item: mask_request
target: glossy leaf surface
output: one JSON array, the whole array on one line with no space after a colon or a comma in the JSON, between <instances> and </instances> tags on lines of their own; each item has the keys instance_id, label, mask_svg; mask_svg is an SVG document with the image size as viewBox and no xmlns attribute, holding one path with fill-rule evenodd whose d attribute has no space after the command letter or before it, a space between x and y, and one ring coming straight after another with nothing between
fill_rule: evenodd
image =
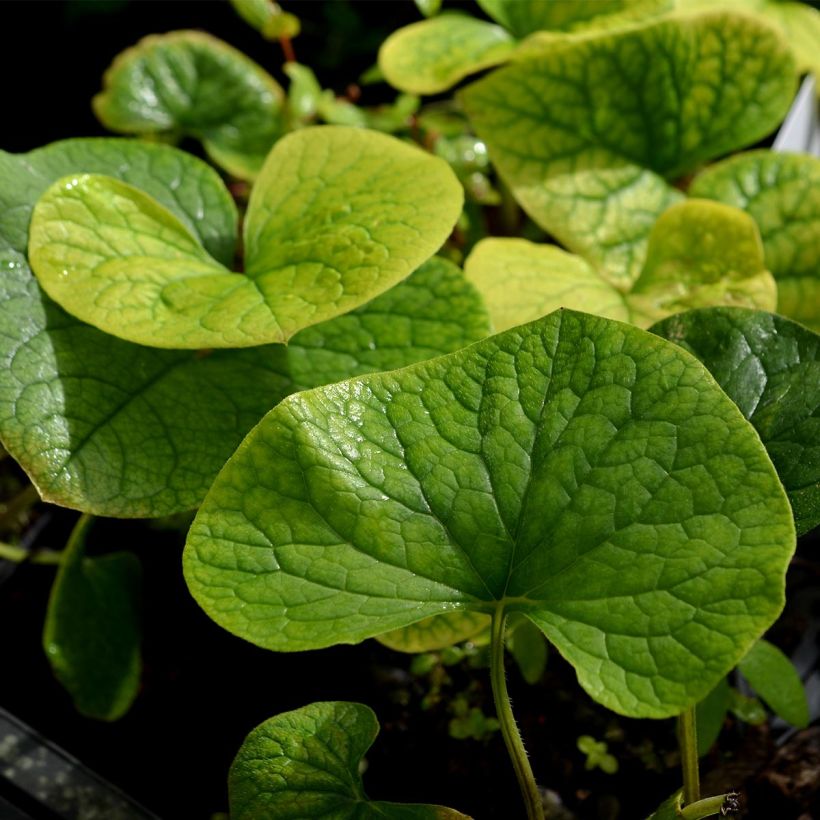
<instances>
[{"instance_id":1,"label":"glossy leaf surface","mask_svg":"<svg viewBox=\"0 0 820 820\"><path fill-rule=\"evenodd\" d=\"M762 312L737 309L714 308L693 311L674 316L653 327L652 331L680 345L700 359L757 430L772 459L791 502L798 534L806 533L820 522L820 336L785 318Z\"/></svg>"},{"instance_id":2,"label":"glossy leaf surface","mask_svg":"<svg viewBox=\"0 0 820 820\"><path fill-rule=\"evenodd\" d=\"M646 258L637 281L625 292L616 289L603 274L580 257L551 246L516 239L486 239L479 242L465 263L465 274L485 298L497 331L528 321L563 306L646 326L661 317L692 306L730 304L773 309L776 302L776 286L770 273L765 270L759 234L753 220L738 210L706 201L690 200L671 206L657 221L649 237Z\"/></svg>"},{"instance_id":3,"label":"glossy leaf surface","mask_svg":"<svg viewBox=\"0 0 820 820\"><path fill-rule=\"evenodd\" d=\"M289 372L300 389L318 386L365 373L395 369L462 348L489 335L490 331L489 318L481 296L453 263L437 257L425 263L406 280L360 308L300 332L292 339L287 349Z\"/></svg>"},{"instance_id":4,"label":"glossy leaf surface","mask_svg":"<svg viewBox=\"0 0 820 820\"><path fill-rule=\"evenodd\" d=\"M784 492L755 432L698 361L675 346L633 327L597 317L565 311L485 340L461 351L394 372L366 376L291 396L264 418L223 469L191 527L183 563L190 590L212 618L234 633L272 650L298 650L359 641L443 612L463 610L490 613L500 606L529 616L576 669L581 683L598 701L625 714L656 717L675 714L707 693L774 619L783 604L783 575L794 546L793 522Z\"/></svg>"},{"instance_id":5,"label":"glossy leaf surface","mask_svg":"<svg viewBox=\"0 0 820 820\"><path fill-rule=\"evenodd\" d=\"M73 698L77 710L86 716L102 720L116 720L127 712L138 692L141 671L139 606L142 569L136 556L128 552L118 552L91 558L85 556L83 533L69 542L52 589L47 610L43 638L45 652L56 676Z\"/></svg>"},{"instance_id":6,"label":"glossy leaf surface","mask_svg":"<svg viewBox=\"0 0 820 820\"><path fill-rule=\"evenodd\" d=\"M105 73L103 91L93 99L94 112L104 125L115 132L127 134L148 134L162 132L194 137L201 140L210 157L230 173L243 179L253 179L259 171L271 147L284 131L282 111L284 94L278 83L259 66L239 51L213 36L197 31L179 31L166 34L148 36L120 54Z\"/></svg>"},{"instance_id":7,"label":"glossy leaf surface","mask_svg":"<svg viewBox=\"0 0 820 820\"><path fill-rule=\"evenodd\" d=\"M54 181L72 172L113 175L148 193L194 233L210 253L223 263L232 260L236 239L236 209L216 173L202 162L173 148L118 139L67 140L21 155L0 154L3 184L0 196L0 260L4 273L0 283L0 431L6 449L20 462L45 500L90 512L116 516L156 516L197 507L220 467L253 424L291 389L281 347L261 347L246 351L223 351L204 356L194 352L156 350L116 339L66 314L42 292L31 272L25 255L30 214L38 198Z\"/></svg>"},{"instance_id":8,"label":"glossy leaf surface","mask_svg":"<svg viewBox=\"0 0 820 820\"><path fill-rule=\"evenodd\" d=\"M619 31L552 40L542 49L477 81L462 92L462 100L477 133L486 142L493 162L519 202L535 221L572 251L580 254L620 285L637 277L650 229L661 212L683 195L666 183L692 170L704 161L751 144L774 129L786 113L795 89L795 69L787 46L772 29L751 19L723 12L669 18Z\"/></svg>"},{"instance_id":9,"label":"glossy leaf surface","mask_svg":"<svg viewBox=\"0 0 820 820\"><path fill-rule=\"evenodd\" d=\"M715 199L745 210L758 224L764 242L766 264L776 278L778 287L777 311L806 324L816 331L820 331L820 159L804 155L782 154L769 151L755 151L719 162L695 178L690 190L691 195Z\"/></svg>"},{"instance_id":10,"label":"glossy leaf surface","mask_svg":"<svg viewBox=\"0 0 820 820\"><path fill-rule=\"evenodd\" d=\"M298 818L321 817L330 820L365 820L388 817L404 820L466 820L466 816L453 810L438 806L370 801L365 795L360 774L362 759L375 740L379 727L375 714L367 706L345 702L320 702L270 718L251 732L240 749L231 767L229 777L229 797L231 817L235 820L294 820Z\"/></svg>"},{"instance_id":11,"label":"glossy leaf surface","mask_svg":"<svg viewBox=\"0 0 820 820\"><path fill-rule=\"evenodd\" d=\"M754 644L749 652L740 662L738 667L754 689L758 696L764 700L776 714L796 727L805 728L808 724L810 718L806 692L794 666L788 657L779 648L762 639Z\"/></svg>"},{"instance_id":12,"label":"glossy leaf surface","mask_svg":"<svg viewBox=\"0 0 820 820\"><path fill-rule=\"evenodd\" d=\"M294 132L277 143L254 186L244 224L245 275L234 274L213 259L174 215L150 196L114 178L77 174L56 182L38 202L32 217L28 250L32 266L45 290L70 313L106 332L136 343L169 348L243 347L286 341L297 331L361 305L403 279L442 245L458 216L462 200L461 186L444 162L383 134L344 127L319 127Z\"/></svg>"},{"instance_id":13,"label":"glossy leaf surface","mask_svg":"<svg viewBox=\"0 0 820 820\"><path fill-rule=\"evenodd\" d=\"M515 48L515 40L507 31L499 26L461 14L444 14L401 28L386 39L379 52L379 65L387 81L400 90L416 94L434 94L446 90L468 75L505 61Z\"/></svg>"}]
</instances>

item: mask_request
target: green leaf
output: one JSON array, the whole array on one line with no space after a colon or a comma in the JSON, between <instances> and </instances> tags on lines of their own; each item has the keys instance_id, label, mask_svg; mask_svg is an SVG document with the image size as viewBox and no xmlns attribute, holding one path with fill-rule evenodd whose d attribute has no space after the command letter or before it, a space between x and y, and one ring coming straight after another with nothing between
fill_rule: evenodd
<instances>
[{"instance_id":1,"label":"green leaf","mask_svg":"<svg viewBox=\"0 0 820 820\"><path fill-rule=\"evenodd\" d=\"M693 311L672 317L653 327L652 331L682 346L704 363L721 386L755 427L767 449L791 502L798 534L804 534L820 523L820 337L786 318L762 312L737 309L714 308Z\"/></svg>"},{"instance_id":2,"label":"green leaf","mask_svg":"<svg viewBox=\"0 0 820 820\"><path fill-rule=\"evenodd\" d=\"M697 706L696 711L697 750L700 757L708 753L716 741L724 724L730 701L730 688L728 682L725 677L718 684Z\"/></svg>"},{"instance_id":3,"label":"green leaf","mask_svg":"<svg viewBox=\"0 0 820 820\"><path fill-rule=\"evenodd\" d=\"M300 389L318 386L366 373L400 368L441 354L455 351L490 334L489 319L480 295L464 278L459 268L446 260L434 257L419 268L406 280L367 304L349 313L302 331L294 337L288 347L289 372Z\"/></svg>"},{"instance_id":4,"label":"green leaf","mask_svg":"<svg viewBox=\"0 0 820 820\"><path fill-rule=\"evenodd\" d=\"M432 17L438 14L442 4L442 0L415 0L415 4L424 17Z\"/></svg>"},{"instance_id":5,"label":"green leaf","mask_svg":"<svg viewBox=\"0 0 820 820\"><path fill-rule=\"evenodd\" d=\"M435 94L448 89L465 77L480 70L504 62L511 54L515 46L514 38L501 27L462 14L446 13L439 16L403 27L388 37L381 47L379 54L379 66L387 82L400 90L416 94Z\"/></svg>"},{"instance_id":6,"label":"green leaf","mask_svg":"<svg viewBox=\"0 0 820 820\"><path fill-rule=\"evenodd\" d=\"M464 90L460 96L476 132L487 144L492 161L529 216L567 248L583 256L617 284L626 287L638 275L650 229L661 212L683 196L666 182L692 171L703 162L755 142L774 129L786 113L795 89L795 68L787 46L772 29L750 18L720 12L671 18L615 32L552 39L548 48L488 75Z\"/></svg>"},{"instance_id":7,"label":"green leaf","mask_svg":"<svg viewBox=\"0 0 820 820\"><path fill-rule=\"evenodd\" d=\"M290 85L288 91L288 105L290 116L297 121L305 121L316 115L322 94L322 89L314 73L309 67L293 62L289 62L284 65L283 70L290 80Z\"/></svg>"},{"instance_id":8,"label":"green leaf","mask_svg":"<svg viewBox=\"0 0 820 820\"><path fill-rule=\"evenodd\" d=\"M742 209L751 215L759 226L764 244L766 264L774 275L778 286L778 311L799 321L820 332L820 159L808 156L760 151L754 151L716 164L695 178L690 190L691 195L718 200Z\"/></svg>"},{"instance_id":9,"label":"green leaf","mask_svg":"<svg viewBox=\"0 0 820 820\"><path fill-rule=\"evenodd\" d=\"M801 680L791 661L774 645L760 638L740 662L737 666L757 693L777 715L798 728L806 728L810 719L806 693Z\"/></svg>"},{"instance_id":10,"label":"green leaf","mask_svg":"<svg viewBox=\"0 0 820 820\"><path fill-rule=\"evenodd\" d=\"M171 348L243 347L285 341L300 329L354 309L403 279L442 245L459 215L463 197L461 186L444 162L386 135L344 127L319 127L294 132L276 143L254 187L244 224L245 276L237 275L213 260L181 221L163 205L135 187L109 177L76 174L56 182L40 199L31 218L29 256L41 286L67 311L104 331L139 344Z\"/></svg>"},{"instance_id":11,"label":"green leaf","mask_svg":"<svg viewBox=\"0 0 820 820\"><path fill-rule=\"evenodd\" d=\"M661 804L658 808L647 820L680 820L683 803L683 796L682 790L677 792Z\"/></svg>"},{"instance_id":12,"label":"green leaf","mask_svg":"<svg viewBox=\"0 0 820 820\"><path fill-rule=\"evenodd\" d=\"M265 648L290 651L356 642L446 611L494 612L499 606L528 616L577 670L581 685L602 704L628 715L661 717L675 714L707 693L775 618L783 605L783 577L795 544L788 501L756 433L699 362L676 346L633 327L597 317L564 311L480 342L463 350L397 371L361 377L290 396L261 421L225 466L192 524L184 557L185 579L198 602L221 626Z\"/></svg>"},{"instance_id":13,"label":"green leaf","mask_svg":"<svg viewBox=\"0 0 820 820\"><path fill-rule=\"evenodd\" d=\"M5 273L0 281L0 435L7 450L20 462L45 500L85 511L114 516L159 516L197 507L222 464L261 416L292 389L284 367L284 347L262 347L247 351L219 351L206 355L141 347L113 338L67 315L40 290L25 257L29 219L36 200L57 179L75 171L114 175L152 196L187 226L215 258L225 263L233 258L237 215L232 200L215 172L201 161L173 148L120 139L67 140L20 156L0 152L0 265Z\"/></svg>"},{"instance_id":14,"label":"green leaf","mask_svg":"<svg viewBox=\"0 0 820 820\"><path fill-rule=\"evenodd\" d=\"M141 672L140 642L141 636L139 611L141 570L139 560L130 552L118 552L92 558L85 557L84 541L87 522L81 520L67 546L50 595L43 634L43 646L55 675L70 694L78 711L89 717L109 721L117 720L127 712L138 692Z\"/></svg>"},{"instance_id":15,"label":"green leaf","mask_svg":"<svg viewBox=\"0 0 820 820\"><path fill-rule=\"evenodd\" d=\"M443 649L468 640L488 630L491 620L486 614L466 611L459 611L431 616L408 626L376 636L376 640L393 650L410 653L427 652Z\"/></svg>"},{"instance_id":16,"label":"green leaf","mask_svg":"<svg viewBox=\"0 0 820 820\"><path fill-rule=\"evenodd\" d=\"M330 820L361 820L389 817L398 820L456 820L467 816L440 806L369 801L363 790L360 773L362 759L374 741L379 729L375 714L365 705L343 702L321 702L275 716L264 722L248 735L231 766L229 777L229 796L231 819L236 820L283 820L300 817L321 817Z\"/></svg>"},{"instance_id":17,"label":"green leaf","mask_svg":"<svg viewBox=\"0 0 820 820\"><path fill-rule=\"evenodd\" d=\"M479 5L492 18L520 37L543 30L560 30L569 31L593 28L609 28L650 17L671 7L671 0L596 0L592 2L578 2L574 0L478 0Z\"/></svg>"},{"instance_id":18,"label":"green leaf","mask_svg":"<svg viewBox=\"0 0 820 820\"><path fill-rule=\"evenodd\" d=\"M282 112L284 94L277 82L259 66L239 51L211 35L196 31L178 31L160 35L149 35L119 55L104 74L103 90L92 99L95 113L105 127L119 133L131 134L174 133L199 139L211 158L228 172L242 179L253 179L259 171L272 145L282 135L284 127Z\"/></svg>"},{"instance_id":19,"label":"green leaf","mask_svg":"<svg viewBox=\"0 0 820 820\"><path fill-rule=\"evenodd\" d=\"M671 206L657 221L650 235L643 269L632 288L623 293L610 284L605 275L581 258L549 245L540 245L517 239L488 239L478 242L465 264L466 278L475 285L487 303L495 328L501 330L529 321L563 306L647 326L658 318L688 307L706 304L733 304L773 309L776 302L776 286L770 273L764 269L763 252L755 222L737 209L706 201L690 200Z\"/></svg>"},{"instance_id":20,"label":"green leaf","mask_svg":"<svg viewBox=\"0 0 820 820\"><path fill-rule=\"evenodd\" d=\"M530 620L522 619L506 637L506 643L525 681L531 685L538 683L545 671L547 660L547 645L542 632Z\"/></svg>"}]
</instances>

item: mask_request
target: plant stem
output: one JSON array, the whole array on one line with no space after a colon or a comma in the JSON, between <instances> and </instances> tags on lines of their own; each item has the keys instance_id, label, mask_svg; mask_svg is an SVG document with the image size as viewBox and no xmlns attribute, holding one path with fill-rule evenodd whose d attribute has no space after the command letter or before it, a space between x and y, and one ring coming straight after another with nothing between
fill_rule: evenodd
<instances>
[{"instance_id":1,"label":"plant stem","mask_svg":"<svg viewBox=\"0 0 820 820\"><path fill-rule=\"evenodd\" d=\"M716 796L707 798L688 805L681 809L681 817L685 820L700 820L718 815L723 807L728 794L723 794Z\"/></svg>"},{"instance_id":2,"label":"plant stem","mask_svg":"<svg viewBox=\"0 0 820 820\"><path fill-rule=\"evenodd\" d=\"M545 820L539 792L512 710L507 689L504 664L504 641L506 613L500 604L492 615L491 663L490 669L492 690L497 713L503 737L514 768L526 807L528 820Z\"/></svg>"},{"instance_id":3,"label":"plant stem","mask_svg":"<svg viewBox=\"0 0 820 820\"><path fill-rule=\"evenodd\" d=\"M0 558L17 563L22 563L27 561L34 564L53 565L59 565L62 559L62 553L51 549L28 550L22 547L10 545L6 543L0 542Z\"/></svg>"},{"instance_id":4,"label":"plant stem","mask_svg":"<svg viewBox=\"0 0 820 820\"><path fill-rule=\"evenodd\" d=\"M678 729L683 781L683 801L685 807L700 801L699 762L697 744L696 717L696 708L694 704L680 715Z\"/></svg>"}]
</instances>

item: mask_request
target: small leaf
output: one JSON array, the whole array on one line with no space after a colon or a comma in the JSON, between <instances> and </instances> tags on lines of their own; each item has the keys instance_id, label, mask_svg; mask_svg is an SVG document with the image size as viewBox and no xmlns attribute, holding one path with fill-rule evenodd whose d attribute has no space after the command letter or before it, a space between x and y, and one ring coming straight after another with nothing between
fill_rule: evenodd
<instances>
[{"instance_id":1,"label":"small leaf","mask_svg":"<svg viewBox=\"0 0 820 820\"><path fill-rule=\"evenodd\" d=\"M777 715L798 728L804 728L808 725L810 717L806 693L801 680L790 660L774 645L760 638L737 666L757 693Z\"/></svg>"},{"instance_id":2,"label":"small leaf","mask_svg":"<svg viewBox=\"0 0 820 820\"><path fill-rule=\"evenodd\" d=\"M545 671L547 660L547 645L543 633L530 620L522 619L511 633L507 635L506 643L525 681L531 685L538 683Z\"/></svg>"},{"instance_id":3,"label":"small leaf","mask_svg":"<svg viewBox=\"0 0 820 820\"><path fill-rule=\"evenodd\" d=\"M429 617L405 627L376 636L376 640L393 650L410 653L429 652L446 648L471 639L487 631L490 624L490 617L482 613L460 611L452 613L445 613Z\"/></svg>"},{"instance_id":4,"label":"small leaf","mask_svg":"<svg viewBox=\"0 0 820 820\"><path fill-rule=\"evenodd\" d=\"M649 233L660 213L683 196L666 182L690 172L703 162L757 141L776 127L788 109L795 87L795 68L786 44L768 27L748 17L719 12L666 19L613 32L553 39L548 47L490 74L462 91L461 99L478 136L487 143L491 159L521 205L544 230L607 274L615 284L628 286L640 270Z\"/></svg>"},{"instance_id":5,"label":"small leaf","mask_svg":"<svg viewBox=\"0 0 820 820\"><path fill-rule=\"evenodd\" d=\"M642 20L664 11L672 6L671 0L596 0L592 2L567 2L559 0L477 0L484 11L519 37L543 30L560 30L567 31L597 28L610 28L627 23Z\"/></svg>"},{"instance_id":6,"label":"small leaf","mask_svg":"<svg viewBox=\"0 0 820 820\"><path fill-rule=\"evenodd\" d=\"M282 820L299 817L324 817L336 820L363 820L388 817L400 820L455 820L467 817L461 813L439 806L368 801L361 782L360 767L363 757L374 741L379 729L375 714L367 707L356 703L324 702L281 714L264 722L248 735L231 766L229 777L230 814L233 820Z\"/></svg>"},{"instance_id":7,"label":"small leaf","mask_svg":"<svg viewBox=\"0 0 820 820\"><path fill-rule=\"evenodd\" d=\"M0 435L7 450L20 462L45 500L84 511L113 516L160 516L198 507L219 468L258 419L292 389L285 370L284 350L281 346L217 352L204 356L195 352L161 351L124 342L68 316L40 290L25 257L31 212L38 197L56 180L74 171L113 175L151 195L197 236L209 253L224 264L234 257L237 214L231 198L215 172L203 162L174 148L121 139L83 139L63 141L19 156L0 152L0 266Z\"/></svg>"},{"instance_id":8,"label":"small leaf","mask_svg":"<svg viewBox=\"0 0 820 820\"><path fill-rule=\"evenodd\" d=\"M747 696L730 687L729 700L729 709L738 718L751 725L760 725L766 722L767 716L765 709L757 698Z\"/></svg>"},{"instance_id":9,"label":"small leaf","mask_svg":"<svg viewBox=\"0 0 820 820\"><path fill-rule=\"evenodd\" d=\"M295 132L276 143L253 189L244 225L245 275L235 275L211 258L177 217L139 189L114 179L93 175L75 175L58 181L40 198L32 216L28 251L32 266L46 292L70 313L108 333L139 344L171 348L245 347L288 340L297 330L356 308L406 277L442 245L462 208L461 186L444 162L408 145L378 133L340 127L320 127Z\"/></svg>"},{"instance_id":10,"label":"small leaf","mask_svg":"<svg viewBox=\"0 0 820 820\"><path fill-rule=\"evenodd\" d=\"M198 31L178 31L160 35L150 35L118 56L104 75L104 89L92 99L95 114L108 129L124 134L147 134L161 132L175 132L200 139L210 157L228 172L242 179L253 179L259 171L272 145L283 133L282 109L284 94L277 82L259 66L239 51L213 36Z\"/></svg>"},{"instance_id":11,"label":"small leaf","mask_svg":"<svg viewBox=\"0 0 820 820\"><path fill-rule=\"evenodd\" d=\"M658 318L691 306L706 304L736 304L773 309L777 297L773 277L764 269L762 245L754 221L737 209L705 201L689 200L669 207L656 222L649 237L646 259L640 274L631 289L617 290L602 273L581 258L552 246L535 244L519 239L486 239L478 242L465 264L465 274L484 297L496 328L503 330L564 306L646 326Z\"/></svg>"},{"instance_id":12,"label":"small leaf","mask_svg":"<svg viewBox=\"0 0 820 820\"><path fill-rule=\"evenodd\" d=\"M417 7L424 17L432 17L439 13L442 4L442 0L414 0Z\"/></svg>"},{"instance_id":13,"label":"small leaf","mask_svg":"<svg viewBox=\"0 0 820 820\"><path fill-rule=\"evenodd\" d=\"M691 195L718 200L742 209L756 220L763 238L766 264L775 276L778 288L777 311L801 322L816 331L820 331L820 159L808 156L760 151L754 151L717 163L695 178L690 190Z\"/></svg>"},{"instance_id":14,"label":"small leaf","mask_svg":"<svg viewBox=\"0 0 820 820\"><path fill-rule=\"evenodd\" d=\"M43 646L55 675L70 694L78 711L89 717L109 721L117 720L127 712L138 692L141 672L139 607L141 570L139 560L130 552L119 552L88 559L84 554L84 535L85 523L81 521L65 552L49 600L43 635Z\"/></svg>"},{"instance_id":15,"label":"small leaf","mask_svg":"<svg viewBox=\"0 0 820 820\"><path fill-rule=\"evenodd\" d=\"M647 820L680 820L683 803L683 796L682 790L675 793L665 801L658 808Z\"/></svg>"},{"instance_id":16,"label":"small leaf","mask_svg":"<svg viewBox=\"0 0 820 820\"><path fill-rule=\"evenodd\" d=\"M724 677L718 684L696 707L696 722L698 755L703 756L708 753L716 741L724 724L730 701L730 688L728 682Z\"/></svg>"},{"instance_id":17,"label":"small leaf","mask_svg":"<svg viewBox=\"0 0 820 820\"><path fill-rule=\"evenodd\" d=\"M782 609L785 570L794 548L794 530L787 498L756 433L699 362L676 346L630 326L565 310L441 357L396 371L359 377L289 397L263 419L222 470L191 527L184 557L185 578L197 602L222 626L263 647L291 651L359 641L446 611L492 612L500 606L529 617L576 669L582 686L604 705L631 716L669 716L702 697L726 674Z\"/></svg>"},{"instance_id":18,"label":"small leaf","mask_svg":"<svg viewBox=\"0 0 820 820\"><path fill-rule=\"evenodd\" d=\"M804 534L820 523L820 337L790 320L764 312L722 308L712 308L688 312L672 317L654 326L652 331L682 346L704 363L721 386L755 427L767 449L791 502L798 534Z\"/></svg>"},{"instance_id":19,"label":"small leaf","mask_svg":"<svg viewBox=\"0 0 820 820\"><path fill-rule=\"evenodd\" d=\"M459 268L446 260L434 257L419 268L406 280L360 308L297 333L288 346L289 371L300 389L318 386L365 373L394 369L457 350L490 334L489 319L480 295L464 278Z\"/></svg>"},{"instance_id":20,"label":"small leaf","mask_svg":"<svg viewBox=\"0 0 820 820\"><path fill-rule=\"evenodd\" d=\"M314 73L309 67L293 62L289 62L284 65L283 70L290 80L290 85L288 91L288 105L291 116L297 120L308 120L316 114L322 94L322 89Z\"/></svg>"},{"instance_id":21,"label":"small leaf","mask_svg":"<svg viewBox=\"0 0 820 820\"><path fill-rule=\"evenodd\" d=\"M421 95L438 93L447 90L468 75L505 61L511 55L516 41L503 28L462 14L447 13L439 16L403 27L388 37L381 47L379 54L379 66L387 82L403 91Z\"/></svg>"}]
</instances>

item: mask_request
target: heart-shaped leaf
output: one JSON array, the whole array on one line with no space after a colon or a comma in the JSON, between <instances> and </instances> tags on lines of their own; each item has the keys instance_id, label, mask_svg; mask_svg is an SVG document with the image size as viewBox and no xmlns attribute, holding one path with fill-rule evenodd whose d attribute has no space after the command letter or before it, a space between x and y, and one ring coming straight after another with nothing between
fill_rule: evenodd
<instances>
[{"instance_id":1,"label":"heart-shaped leaf","mask_svg":"<svg viewBox=\"0 0 820 820\"><path fill-rule=\"evenodd\" d=\"M776 127L788 108L795 89L795 67L787 45L771 28L748 17L719 12L670 18L613 32L557 39L469 86L462 94L463 104L479 136L485 141L497 169L531 217L570 250L580 254L621 287L637 278L650 229L661 212L683 195L665 182L692 171L702 162L755 142Z\"/></svg>"},{"instance_id":2,"label":"heart-shaped leaf","mask_svg":"<svg viewBox=\"0 0 820 820\"><path fill-rule=\"evenodd\" d=\"M220 625L249 640L275 650L297 650L358 641L445 611L519 611L536 623L577 670L580 682L601 703L629 715L661 717L676 714L710 690L778 614L783 604L783 576L795 544L789 503L756 433L699 362L674 345L628 325L567 310L485 340L461 351L394 372L361 377L291 396L266 416L245 440L218 477L191 527L184 559L186 581L197 600Z\"/></svg>"},{"instance_id":3,"label":"heart-shaped leaf","mask_svg":"<svg viewBox=\"0 0 820 820\"><path fill-rule=\"evenodd\" d=\"M478 0L479 5L487 14L519 37L545 30L556 30L569 31L598 28L609 28L647 18L666 10L672 6L671 0L597 0L593 2L576 2L572 0L489 0Z\"/></svg>"},{"instance_id":4,"label":"heart-shaped leaf","mask_svg":"<svg viewBox=\"0 0 820 820\"><path fill-rule=\"evenodd\" d=\"M406 26L393 33L382 45L379 52L379 66L386 80L397 89L414 94L434 94L446 90L465 77L482 69L499 64L509 57L515 46L515 40L507 31L499 26L464 15L449 13Z\"/></svg>"},{"instance_id":5,"label":"heart-shaped leaf","mask_svg":"<svg viewBox=\"0 0 820 820\"><path fill-rule=\"evenodd\" d=\"M757 430L789 495L798 533L805 533L820 523L820 337L790 320L764 312L736 309L712 308L693 311L674 316L654 326L652 331L680 345L700 359Z\"/></svg>"},{"instance_id":6,"label":"heart-shaped leaf","mask_svg":"<svg viewBox=\"0 0 820 820\"><path fill-rule=\"evenodd\" d=\"M84 542L87 521L80 521L62 556L62 561L50 595L43 634L43 646L54 673L71 695L79 712L91 718L114 721L127 712L138 692L141 671L139 611L141 567L136 556L128 552L118 552L91 558L85 556Z\"/></svg>"},{"instance_id":7,"label":"heart-shaped leaf","mask_svg":"<svg viewBox=\"0 0 820 820\"><path fill-rule=\"evenodd\" d=\"M248 735L231 766L229 777L229 797L231 817L235 820L289 820L297 818L320 817L330 820L365 820L389 817L398 820L468 820L464 814L440 806L369 801L364 792L360 772L362 759L376 738L379 728L375 713L364 705L346 702L320 702L276 716L264 722Z\"/></svg>"},{"instance_id":8,"label":"heart-shaped leaf","mask_svg":"<svg viewBox=\"0 0 820 820\"><path fill-rule=\"evenodd\" d=\"M480 294L464 277L460 269L448 260L435 257L425 263L406 280L360 308L300 332L293 339L287 348L289 372L300 389L319 386L366 373L400 368L445 353L453 352L490 334L489 317Z\"/></svg>"},{"instance_id":9,"label":"heart-shaped leaf","mask_svg":"<svg viewBox=\"0 0 820 820\"><path fill-rule=\"evenodd\" d=\"M777 310L807 325L816 331L820 331L820 159L804 155L784 154L767 151L755 151L720 162L696 177L689 192L694 196L715 199L745 210L758 222L764 244L766 263L776 278L778 289Z\"/></svg>"},{"instance_id":10,"label":"heart-shaped leaf","mask_svg":"<svg viewBox=\"0 0 820 820\"><path fill-rule=\"evenodd\" d=\"M150 194L189 228L217 260L228 261L233 257L237 214L231 199L215 172L199 160L173 148L119 139L67 140L17 157L0 151L0 266L0 435L6 448L23 466L45 500L82 510L112 516L158 516L198 506L216 473L247 431L291 389L281 346L201 354L141 347L113 338L65 314L38 288L25 256L30 215L37 199L55 180L75 171L114 175Z\"/></svg>"},{"instance_id":11,"label":"heart-shaped leaf","mask_svg":"<svg viewBox=\"0 0 820 820\"><path fill-rule=\"evenodd\" d=\"M643 269L631 289L622 292L609 283L605 276L582 258L548 245L541 245L518 239L486 239L478 242L465 264L465 274L485 298L496 330L503 330L564 306L646 326L657 319L690 306L730 304L774 309L777 297L774 279L765 269L759 233L753 220L737 209L706 201L690 200L672 206L659 217L650 235Z\"/></svg>"},{"instance_id":12,"label":"heart-shaped leaf","mask_svg":"<svg viewBox=\"0 0 820 820\"><path fill-rule=\"evenodd\" d=\"M126 134L170 133L200 139L212 159L230 173L243 179L253 179L259 171L271 147L284 131L283 112L284 93L278 83L259 66L239 51L213 36L197 31L179 31L149 36L120 54L105 73L103 90L93 100L94 111L102 123L113 131Z\"/></svg>"},{"instance_id":13,"label":"heart-shaped leaf","mask_svg":"<svg viewBox=\"0 0 820 820\"><path fill-rule=\"evenodd\" d=\"M151 196L115 178L74 174L55 183L40 199L30 221L29 258L42 286L65 310L104 331L136 343L167 348L243 347L285 341L300 329L354 309L403 279L442 246L460 212L463 190L445 162L389 136L347 127L318 127L294 132L276 143L253 189L244 225L245 275L236 275L212 259L179 219Z\"/></svg>"},{"instance_id":14,"label":"heart-shaped leaf","mask_svg":"<svg viewBox=\"0 0 820 820\"><path fill-rule=\"evenodd\" d=\"M796 727L804 728L808 725L810 717L806 693L801 680L792 662L776 646L762 639L755 643L747 654L740 662L738 667L759 696L768 704L775 713Z\"/></svg>"}]
</instances>

